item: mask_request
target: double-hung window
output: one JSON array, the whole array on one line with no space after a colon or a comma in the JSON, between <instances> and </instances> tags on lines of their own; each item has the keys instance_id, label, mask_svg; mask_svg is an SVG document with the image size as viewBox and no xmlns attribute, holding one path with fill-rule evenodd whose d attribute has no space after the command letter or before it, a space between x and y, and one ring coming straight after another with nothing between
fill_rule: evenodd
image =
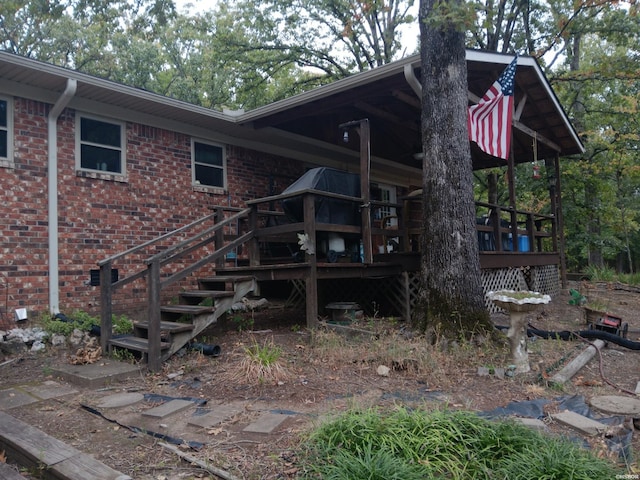
<instances>
[{"instance_id":1,"label":"double-hung window","mask_svg":"<svg viewBox=\"0 0 640 480\"><path fill-rule=\"evenodd\" d=\"M226 162L224 146L212 143L203 142L203 141L192 140L193 183L197 186L225 189L225 167Z\"/></svg>"},{"instance_id":2,"label":"double-hung window","mask_svg":"<svg viewBox=\"0 0 640 480\"><path fill-rule=\"evenodd\" d=\"M13 167L13 104L11 100L4 97L0 97L0 167Z\"/></svg>"},{"instance_id":3,"label":"double-hung window","mask_svg":"<svg viewBox=\"0 0 640 480\"><path fill-rule=\"evenodd\" d=\"M79 169L95 171L119 175L125 175L125 131L124 124L80 115L77 121L76 131L79 155Z\"/></svg>"}]
</instances>

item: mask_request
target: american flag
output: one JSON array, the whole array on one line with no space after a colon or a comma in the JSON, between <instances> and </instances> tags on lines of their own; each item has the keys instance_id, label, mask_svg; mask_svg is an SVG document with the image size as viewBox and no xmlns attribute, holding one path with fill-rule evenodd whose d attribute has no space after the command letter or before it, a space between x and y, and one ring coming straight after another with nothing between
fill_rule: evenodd
<instances>
[{"instance_id":1,"label":"american flag","mask_svg":"<svg viewBox=\"0 0 640 480\"><path fill-rule=\"evenodd\" d=\"M484 152L500 158L507 159L509 155L511 139L511 131L514 97L514 80L517 64L517 55L510 64L484 95L478 104L470 106L468 110L468 127L470 140L475 142Z\"/></svg>"}]
</instances>

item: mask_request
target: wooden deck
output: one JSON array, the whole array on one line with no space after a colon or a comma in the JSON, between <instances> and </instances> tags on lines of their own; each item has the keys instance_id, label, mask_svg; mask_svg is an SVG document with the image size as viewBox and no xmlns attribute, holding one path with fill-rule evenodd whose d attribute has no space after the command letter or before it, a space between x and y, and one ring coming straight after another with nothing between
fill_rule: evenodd
<instances>
[{"instance_id":1,"label":"wooden deck","mask_svg":"<svg viewBox=\"0 0 640 480\"><path fill-rule=\"evenodd\" d=\"M161 341L161 322L169 320L165 314L171 307L196 318L206 307L200 304L204 299L219 303L225 294L203 284L206 279L199 279L200 291L185 291L180 306L162 306L163 289L203 269L218 278L250 278L252 282L288 281L293 284L292 292L305 302L307 326L316 327L325 305L332 301L361 301L363 305L377 305L384 301L399 309L392 314L410 318L420 287L420 235L422 231L421 214L409 204L416 203L416 196L399 204L379 202L316 190L305 190L294 194L280 195L249 201L245 209L215 207L215 213L146 243L100 261L102 347L106 351L112 338L112 292L142 277L146 281L148 320L144 345L137 345L139 351L145 351L152 369L161 369L161 358L172 354ZM476 213L480 263L485 289L513 289L547 287L556 288L562 259L558 247L556 219L552 216L520 211L489 204L478 204ZM327 198L351 210L351 223L329 223L316 217L316 211ZM152 253L140 262L142 268L112 282L114 265L149 249ZM279 203L296 197L299 212L296 219ZM246 293L230 289L239 298ZM381 211L393 211L392 215L381 216ZM180 263L180 268L171 270L170 265ZM187 335L181 335L181 341L188 341Z\"/></svg>"}]
</instances>

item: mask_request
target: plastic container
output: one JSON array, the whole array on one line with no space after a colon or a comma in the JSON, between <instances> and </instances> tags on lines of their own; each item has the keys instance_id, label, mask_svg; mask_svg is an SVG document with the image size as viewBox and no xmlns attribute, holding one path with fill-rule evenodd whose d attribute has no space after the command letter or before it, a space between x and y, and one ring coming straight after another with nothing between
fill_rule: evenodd
<instances>
[{"instance_id":1,"label":"plastic container","mask_svg":"<svg viewBox=\"0 0 640 480\"><path fill-rule=\"evenodd\" d=\"M524 235L518 235L518 248L520 252L526 252L530 251L529 238L528 236Z\"/></svg>"}]
</instances>

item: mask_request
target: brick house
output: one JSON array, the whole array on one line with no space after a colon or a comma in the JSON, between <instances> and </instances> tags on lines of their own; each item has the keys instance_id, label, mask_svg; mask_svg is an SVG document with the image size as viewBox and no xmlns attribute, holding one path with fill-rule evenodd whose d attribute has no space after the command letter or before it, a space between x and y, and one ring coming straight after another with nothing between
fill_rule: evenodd
<instances>
[{"instance_id":1,"label":"brick house","mask_svg":"<svg viewBox=\"0 0 640 480\"><path fill-rule=\"evenodd\" d=\"M361 145L356 140L344 145L340 124L367 116L371 125L371 181L378 195L394 204L421 184L420 137L420 107L416 84L419 73L419 58L414 56L253 111L215 111L30 59L0 51L0 183L3 214L0 219L0 313L12 317L14 309L25 308L30 312L84 310L97 313L100 294L95 279L98 261L151 240L210 214L216 206L243 208L248 201L277 194L311 167L326 166L357 172ZM543 160L552 179L560 156L579 153L584 149L535 60L522 56L518 69L520 109L514 136L515 163ZM507 56L468 51L470 98L481 95L510 60ZM139 284L116 302L120 312L144 306L141 296L145 286ZM561 265L561 256L530 254L528 263ZM498 165L497 161L474 150L474 169ZM175 285L169 296L195 282L193 275ZM512 252L496 252L484 267L500 268L497 258ZM532 133L538 141L538 152L530 151ZM560 197L557 183L551 195Z\"/></svg>"}]
</instances>

